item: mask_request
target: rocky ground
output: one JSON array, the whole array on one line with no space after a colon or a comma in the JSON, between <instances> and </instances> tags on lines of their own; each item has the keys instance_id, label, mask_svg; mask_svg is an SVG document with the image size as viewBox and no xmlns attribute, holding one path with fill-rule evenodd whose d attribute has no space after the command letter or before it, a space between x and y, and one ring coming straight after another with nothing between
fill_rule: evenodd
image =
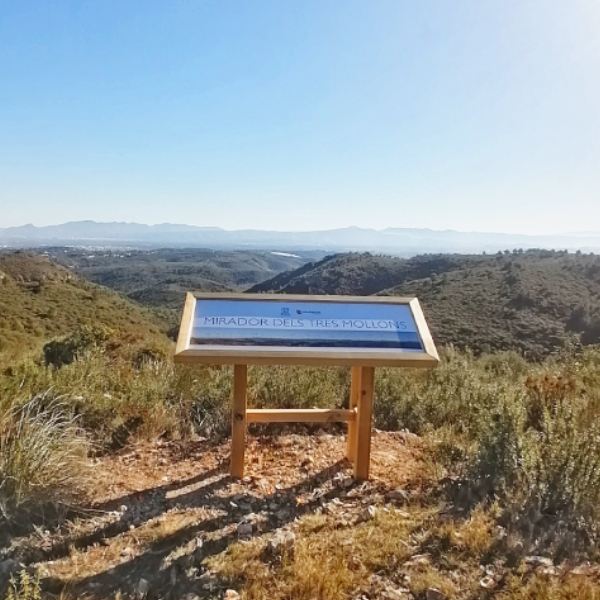
<instances>
[{"instance_id":1,"label":"rocky ground","mask_svg":"<svg viewBox=\"0 0 600 600\"><path fill-rule=\"evenodd\" d=\"M72 594L109 599L116 594L180 598L186 594L222 598L228 586L203 567L203 560L224 551L231 542L270 533L288 540L283 530L289 531L295 520L308 513L328 513L348 522L368 518L369 506L385 497L403 499L407 489L418 486L423 470L419 463L421 452L417 437L407 433L378 433L373 436L371 481L356 486L351 476L352 466L345 458L345 437L321 433L315 436L291 435L248 440L245 477L241 482L228 475L229 443L212 444L206 441L184 445L160 442L95 460L93 498L88 509L56 530L39 530L12 540L10 548L4 550L4 570L22 565L39 570L44 589L58 594L66 587Z\"/></svg>"},{"instance_id":2,"label":"rocky ground","mask_svg":"<svg viewBox=\"0 0 600 600\"><path fill-rule=\"evenodd\" d=\"M351 464L345 459L346 436L321 433L314 435L286 435L248 439L245 478L237 481L228 476L229 442L182 444L160 442L136 447L120 454L95 459L93 493L87 508L54 530L35 529L10 541L0 552L0 580L23 569L39 575L43 591L65 598L195 599L200 598L335 598L405 600L444 600L448 598L599 598L573 591L566 595L512 595L509 590L530 586L532 576L555 586L567 577L598 581L598 567L592 564L555 566L549 558L530 556L511 566L506 555L492 551L507 535L487 514L457 515L436 497L434 490L439 478L421 439L407 432L373 434L370 482L354 483ZM313 570L312 580L298 585L295 569ZM343 547L343 564L334 574L330 559ZM327 582L341 577L335 588Z\"/></svg>"}]
</instances>

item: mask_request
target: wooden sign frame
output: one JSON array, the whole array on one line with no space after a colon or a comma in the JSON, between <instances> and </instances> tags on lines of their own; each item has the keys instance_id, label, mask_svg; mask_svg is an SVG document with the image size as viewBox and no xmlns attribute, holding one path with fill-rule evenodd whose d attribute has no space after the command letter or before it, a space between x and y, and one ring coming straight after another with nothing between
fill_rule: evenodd
<instances>
[{"instance_id":1,"label":"wooden sign frame","mask_svg":"<svg viewBox=\"0 0 600 600\"><path fill-rule=\"evenodd\" d=\"M420 367L427 368L435 365L440 360L417 298L378 296L378 297L268 294L218 293L197 293L188 292L183 312L175 356L177 362L185 362L199 364L240 364L253 365L282 364L324 366L356 366ZM358 304L375 305L404 305L410 307L424 351L405 353L396 349L336 348L297 348L238 346L207 346L190 348L193 319L197 300L229 300L271 302L290 304L295 302L310 303Z\"/></svg>"},{"instance_id":2,"label":"wooden sign frame","mask_svg":"<svg viewBox=\"0 0 600 600\"><path fill-rule=\"evenodd\" d=\"M369 472L374 379L375 366L425 368L432 368L440 361L419 303L416 298L393 297L262 294L210 293L188 292L182 316L174 360L180 363L214 365L232 364L234 368L232 426L231 475L243 478L246 429L249 422L348 422L347 458L354 463L354 477L359 480L368 479ZM396 348L280 347L274 346L190 345L197 300L254 301L284 303L324 303L382 305L404 305L410 308L422 350L409 352ZM278 409L247 409L247 365L274 365L352 366L351 394L348 409L320 409L300 410Z\"/></svg>"}]
</instances>

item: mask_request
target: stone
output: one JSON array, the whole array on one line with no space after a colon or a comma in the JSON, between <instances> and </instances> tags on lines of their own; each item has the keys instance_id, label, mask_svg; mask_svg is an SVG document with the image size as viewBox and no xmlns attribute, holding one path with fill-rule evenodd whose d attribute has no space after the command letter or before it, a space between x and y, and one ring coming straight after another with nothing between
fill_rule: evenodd
<instances>
[{"instance_id":1,"label":"stone","mask_svg":"<svg viewBox=\"0 0 600 600\"><path fill-rule=\"evenodd\" d=\"M290 514L288 509L282 509L278 511L277 511L276 515L275 515L277 519L282 521L287 519L288 517L289 519Z\"/></svg>"},{"instance_id":2,"label":"stone","mask_svg":"<svg viewBox=\"0 0 600 600\"><path fill-rule=\"evenodd\" d=\"M436 588L429 588L426 592L426 600L447 600L447 595L442 592Z\"/></svg>"},{"instance_id":3,"label":"stone","mask_svg":"<svg viewBox=\"0 0 600 600\"><path fill-rule=\"evenodd\" d=\"M237 527L237 532L239 536L251 536L253 532L253 527L251 523L240 523Z\"/></svg>"},{"instance_id":4,"label":"stone","mask_svg":"<svg viewBox=\"0 0 600 600\"><path fill-rule=\"evenodd\" d=\"M405 588L400 588L396 589L392 588L387 588L384 593L384 597L388 600L407 600L412 597L409 589Z\"/></svg>"},{"instance_id":5,"label":"stone","mask_svg":"<svg viewBox=\"0 0 600 600\"><path fill-rule=\"evenodd\" d=\"M146 596L149 590L149 582L145 579L141 578L143 579L140 579L136 587L136 595L138 599L143 600Z\"/></svg>"},{"instance_id":6,"label":"stone","mask_svg":"<svg viewBox=\"0 0 600 600\"><path fill-rule=\"evenodd\" d=\"M485 589L492 589L496 584L495 578L490 575L487 575L487 576L480 580L480 586Z\"/></svg>"},{"instance_id":7,"label":"stone","mask_svg":"<svg viewBox=\"0 0 600 600\"><path fill-rule=\"evenodd\" d=\"M426 566L430 564L430 560L429 555L425 554L417 554L413 555L411 559L405 563L405 566Z\"/></svg>"},{"instance_id":8,"label":"stone","mask_svg":"<svg viewBox=\"0 0 600 600\"><path fill-rule=\"evenodd\" d=\"M230 589L229 589L225 592L224 599L225 600L236 600L240 598L240 596L238 592L234 590Z\"/></svg>"},{"instance_id":9,"label":"stone","mask_svg":"<svg viewBox=\"0 0 600 600\"><path fill-rule=\"evenodd\" d=\"M361 511L359 521L363 522L371 520L375 515L377 510L375 506L374 505L370 505Z\"/></svg>"},{"instance_id":10,"label":"stone","mask_svg":"<svg viewBox=\"0 0 600 600\"><path fill-rule=\"evenodd\" d=\"M548 558L540 556L529 556L524 559L525 564L529 566L534 568L539 567L554 567L552 560Z\"/></svg>"},{"instance_id":11,"label":"stone","mask_svg":"<svg viewBox=\"0 0 600 600\"><path fill-rule=\"evenodd\" d=\"M405 491L400 489L392 490L385 494L385 499L392 502L407 503L410 499L410 495Z\"/></svg>"},{"instance_id":12,"label":"stone","mask_svg":"<svg viewBox=\"0 0 600 600\"><path fill-rule=\"evenodd\" d=\"M273 554L280 555L285 553L292 554L295 546L296 537L293 531L278 530L269 542L269 548Z\"/></svg>"},{"instance_id":13,"label":"stone","mask_svg":"<svg viewBox=\"0 0 600 600\"><path fill-rule=\"evenodd\" d=\"M594 576L598 574L599 568L598 566L589 563L585 563L577 566L570 571L571 574L577 576Z\"/></svg>"}]
</instances>

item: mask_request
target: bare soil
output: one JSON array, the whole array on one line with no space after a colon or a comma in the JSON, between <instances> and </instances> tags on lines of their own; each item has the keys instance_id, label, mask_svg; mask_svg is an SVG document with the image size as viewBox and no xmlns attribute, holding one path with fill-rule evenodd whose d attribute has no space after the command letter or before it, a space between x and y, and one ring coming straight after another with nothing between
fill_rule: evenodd
<instances>
[{"instance_id":1,"label":"bare soil","mask_svg":"<svg viewBox=\"0 0 600 600\"><path fill-rule=\"evenodd\" d=\"M222 598L228 585L206 569L202 561L225 550L233 542L280 529L309 513L321 513L329 502L342 498L346 507L344 519L358 519L362 507L390 495L417 494L427 482L427 468L420 438L409 433L376 433L372 437L371 481L359 484L352 479L352 466L345 458L346 436L323 433L314 436L288 435L247 439L245 479L239 481L229 477L229 442L213 443L206 441L183 444L160 442L138 446L121 454L94 459L94 478L89 505L75 517L53 530L39 530L13 540L4 556L40 573L44 590L57 594L95 598L131 597L178 598L194 595L203 598Z\"/></svg>"}]
</instances>

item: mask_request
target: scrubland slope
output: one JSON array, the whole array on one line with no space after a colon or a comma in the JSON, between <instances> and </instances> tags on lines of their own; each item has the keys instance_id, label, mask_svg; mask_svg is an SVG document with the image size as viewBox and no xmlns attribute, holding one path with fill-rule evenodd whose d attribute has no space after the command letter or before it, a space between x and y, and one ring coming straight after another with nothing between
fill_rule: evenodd
<instances>
[{"instance_id":1,"label":"scrubland slope","mask_svg":"<svg viewBox=\"0 0 600 600\"><path fill-rule=\"evenodd\" d=\"M51 339L71 334L82 328L105 328L121 345L130 347L153 346L166 347L168 342L163 331L166 325L153 314L113 292L82 279L43 256L30 253L19 252L0 255L0 359L5 362L30 354L35 355L39 354L44 344Z\"/></svg>"},{"instance_id":2,"label":"scrubland slope","mask_svg":"<svg viewBox=\"0 0 600 600\"><path fill-rule=\"evenodd\" d=\"M589 344L600 343L600 256L548 251L527 251L491 255L426 255L405 259L365 254L336 255L254 286L250 291L272 291L282 293L385 295L417 296L422 304L436 343L441 346L452 344L462 349L470 348L477 352L515 349L532 358L540 358L558 350L569 340Z\"/></svg>"}]
</instances>

